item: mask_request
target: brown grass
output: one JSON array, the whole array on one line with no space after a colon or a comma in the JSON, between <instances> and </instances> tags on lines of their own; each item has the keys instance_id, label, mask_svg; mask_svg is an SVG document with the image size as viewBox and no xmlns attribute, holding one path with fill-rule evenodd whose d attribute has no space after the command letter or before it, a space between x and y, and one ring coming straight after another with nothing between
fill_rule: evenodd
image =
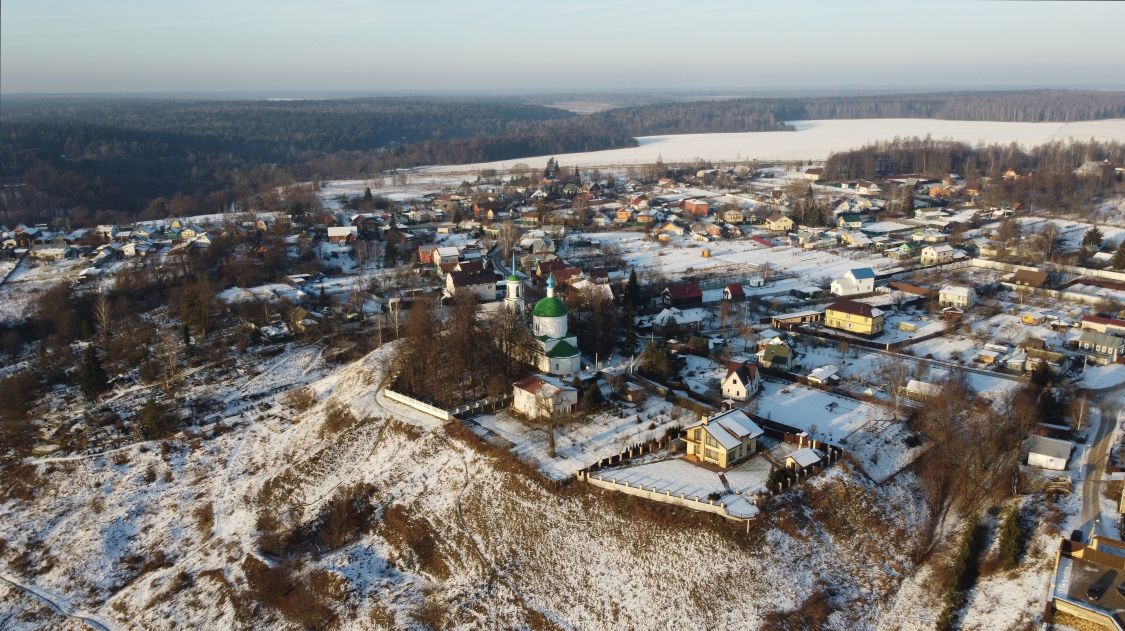
<instances>
[{"instance_id":1,"label":"brown grass","mask_svg":"<svg viewBox=\"0 0 1125 631\"><path fill-rule=\"evenodd\" d=\"M301 387L303 388L293 389L286 393L283 400L284 404L299 412L304 412L311 408L316 402L315 392L310 387Z\"/></svg>"},{"instance_id":2,"label":"brown grass","mask_svg":"<svg viewBox=\"0 0 1125 631\"><path fill-rule=\"evenodd\" d=\"M192 511L196 521L196 528L202 540L206 540L210 538L212 530L214 526L214 511L212 502L208 502L197 507Z\"/></svg>"},{"instance_id":3,"label":"brown grass","mask_svg":"<svg viewBox=\"0 0 1125 631\"><path fill-rule=\"evenodd\" d=\"M307 629L322 629L335 626L338 616L333 606L348 595L347 581L338 574L324 569L316 569L303 574L297 565L285 560L279 561L271 565L249 554L242 565L249 587L241 596L273 609L295 624Z\"/></svg>"},{"instance_id":4,"label":"brown grass","mask_svg":"<svg viewBox=\"0 0 1125 631\"><path fill-rule=\"evenodd\" d=\"M421 571L439 580L446 580L451 574L450 569L446 563L439 544L440 534L425 518L417 517L406 507L400 504L393 504L384 511L383 518L379 525L379 533L389 542L399 548L406 548L411 552Z\"/></svg>"}]
</instances>

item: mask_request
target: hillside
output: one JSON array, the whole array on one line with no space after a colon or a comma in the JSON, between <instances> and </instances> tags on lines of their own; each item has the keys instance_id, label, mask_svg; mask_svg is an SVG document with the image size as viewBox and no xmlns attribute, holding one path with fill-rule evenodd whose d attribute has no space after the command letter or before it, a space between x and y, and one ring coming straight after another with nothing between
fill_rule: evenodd
<instances>
[{"instance_id":1,"label":"hillside","mask_svg":"<svg viewBox=\"0 0 1125 631\"><path fill-rule=\"evenodd\" d=\"M792 494L747 534L718 518L676 511L578 486L551 490L520 467L475 449L459 432L403 410L374 393L389 346L329 375L310 366L294 374L311 374L318 402L307 414L292 415L275 395L264 398L232 429L208 428L201 435L130 447L105 456L48 459L36 465L26 499L8 496L0 506L0 522L11 525L1 550L4 572L105 619L110 628L219 628L298 627L311 616L334 620L337 628L654 628L653 611L667 628L752 627L784 623L829 628L877 628L880 609L910 570L911 526L924 517L908 474L876 489L846 466L813 480L816 492ZM31 599L17 598L6 606L24 628L56 628L59 618ZM349 404L355 423L327 410L337 401ZM255 377L240 390L245 397L271 385Z\"/></svg>"}]
</instances>

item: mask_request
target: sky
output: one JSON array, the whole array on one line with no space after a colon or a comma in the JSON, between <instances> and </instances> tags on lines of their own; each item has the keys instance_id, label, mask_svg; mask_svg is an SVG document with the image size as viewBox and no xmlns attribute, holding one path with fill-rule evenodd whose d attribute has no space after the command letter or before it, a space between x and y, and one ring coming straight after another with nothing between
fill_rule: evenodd
<instances>
[{"instance_id":1,"label":"sky","mask_svg":"<svg viewBox=\"0 0 1125 631\"><path fill-rule=\"evenodd\" d=\"M767 89L1059 87L1125 88L1125 2L816 2L552 0L548 1L444 0L373 1L209 0L3 0L0 4L0 93L134 93L258 91L279 95L308 91L514 91L660 89Z\"/></svg>"}]
</instances>

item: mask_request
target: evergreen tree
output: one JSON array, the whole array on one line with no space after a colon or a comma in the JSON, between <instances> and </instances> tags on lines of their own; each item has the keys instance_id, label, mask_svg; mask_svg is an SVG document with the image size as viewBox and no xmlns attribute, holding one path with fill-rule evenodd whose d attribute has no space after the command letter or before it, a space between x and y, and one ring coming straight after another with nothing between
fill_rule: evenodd
<instances>
[{"instance_id":1,"label":"evergreen tree","mask_svg":"<svg viewBox=\"0 0 1125 631\"><path fill-rule=\"evenodd\" d=\"M1104 235L1097 226L1092 226L1085 234L1082 241L1082 246L1093 246L1094 249L1100 249L1104 239Z\"/></svg>"},{"instance_id":2,"label":"evergreen tree","mask_svg":"<svg viewBox=\"0 0 1125 631\"><path fill-rule=\"evenodd\" d=\"M373 201L373 194L370 187L366 187L363 197L363 200L368 202Z\"/></svg>"},{"instance_id":3,"label":"evergreen tree","mask_svg":"<svg viewBox=\"0 0 1125 631\"><path fill-rule=\"evenodd\" d=\"M1008 570L1014 569L1018 565L1021 548L1021 541L1024 534L1020 520L1020 513L1018 507L1012 507L1006 512L999 528L998 539L999 559L1002 568Z\"/></svg>"},{"instance_id":4,"label":"evergreen tree","mask_svg":"<svg viewBox=\"0 0 1125 631\"><path fill-rule=\"evenodd\" d=\"M627 355L632 356L636 352L638 345L638 341L635 328L634 312L631 304L626 306L623 321L623 325L625 329L624 340L622 346L622 352Z\"/></svg>"},{"instance_id":5,"label":"evergreen tree","mask_svg":"<svg viewBox=\"0 0 1125 631\"><path fill-rule=\"evenodd\" d=\"M1111 263L1114 269L1120 270L1125 269L1125 240L1122 240L1119 245L1112 259Z\"/></svg>"},{"instance_id":6,"label":"evergreen tree","mask_svg":"<svg viewBox=\"0 0 1125 631\"><path fill-rule=\"evenodd\" d=\"M597 409L603 401L603 399L600 388L596 383L587 388L585 391L580 402L580 406L583 412L590 413Z\"/></svg>"},{"instance_id":7,"label":"evergreen tree","mask_svg":"<svg viewBox=\"0 0 1125 631\"><path fill-rule=\"evenodd\" d=\"M663 346L658 344L652 344L647 347L641 356L641 370L648 375L658 379L663 379L667 378L672 374L673 368L671 356Z\"/></svg>"},{"instance_id":8,"label":"evergreen tree","mask_svg":"<svg viewBox=\"0 0 1125 631\"><path fill-rule=\"evenodd\" d=\"M82 359L78 374L78 383L84 395L91 401L107 388L107 378L100 360L97 355L93 345L88 345Z\"/></svg>"},{"instance_id":9,"label":"evergreen tree","mask_svg":"<svg viewBox=\"0 0 1125 631\"><path fill-rule=\"evenodd\" d=\"M640 290L635 269L632 269L627 282L625 296L627 304L635 308L639 306L640 298Z\"/></svg>"}]
</instances>

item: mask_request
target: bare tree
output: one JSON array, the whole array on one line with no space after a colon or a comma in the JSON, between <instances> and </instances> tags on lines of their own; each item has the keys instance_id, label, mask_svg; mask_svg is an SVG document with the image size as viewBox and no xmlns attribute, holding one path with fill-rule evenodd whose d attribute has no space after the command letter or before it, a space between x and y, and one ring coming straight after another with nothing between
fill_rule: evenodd
<instances>
[{"instance_id":1,"label":"bare tree","mask_svg":"<svg viewBox=\"0 0 1125 631\"><path fill-rule=\"evenodd\" d=\"M111 329L113 318L112 310L108 298L103 291L95 298L93 306L93 316L98 326L100 336L103 341L109 338L111 334Z\"/></svg>"},{"instance_id":2,"label":"bare tree","mask_svg":"<svg viewBox=\"0 0 1125 631\"><path fill-rule=\"evenodd\" d=\"M509 258L512 252L518 243L521 235L518 227L513 222L506 222L500 228L497 235L497 242L505 259Z\"/></svg>"}]
</instances>

